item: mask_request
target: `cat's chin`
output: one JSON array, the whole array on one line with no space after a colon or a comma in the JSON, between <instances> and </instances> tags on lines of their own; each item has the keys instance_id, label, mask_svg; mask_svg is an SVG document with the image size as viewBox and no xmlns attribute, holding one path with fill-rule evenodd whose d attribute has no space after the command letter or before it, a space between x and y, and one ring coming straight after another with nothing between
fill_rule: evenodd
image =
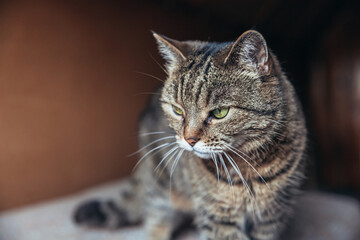
<instances>
[{"instance_id":1,"label":"cat's chin","mask_svg":"<svg viewBox=\"0 0 360 240\"><path fill-rule=\"evenodd\" d=\"M193 153L197 156L202 159L211 159L211 157L210 153L199 152L199 151L194 150Z\"/></svg>"}]
</instances>

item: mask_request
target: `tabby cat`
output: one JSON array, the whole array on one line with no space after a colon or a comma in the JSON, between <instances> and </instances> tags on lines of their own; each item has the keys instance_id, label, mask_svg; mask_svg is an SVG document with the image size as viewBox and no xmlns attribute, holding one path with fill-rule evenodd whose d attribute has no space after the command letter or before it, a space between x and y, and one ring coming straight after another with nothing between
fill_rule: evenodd
<instances>
[{"instance_id":1,"label":"tabby cat","mask_svg":"<svg viewBox=\"0 0 360 240\"><path fill-rule=\"evenodd\" d=\"M242 34L235 42L219 43L192 41L178 41L153 33L162 54L167 62L166 67L168 76L158 94L151 99L141 118L139 139L141 158L134 174L127 182L118 200L94 200L83 204L75 211L74 218L76 222L82 225L114 228L144 222L149 240L167 240L173 238L175 230L191 217L200 233L201 239L212 240L266 240L278 239L287 220L303 177L303 158L306 139L306 129L300 104L290 83L282 71L275 56L268 48L263 36L257 31L251 30Z\"/></svg>"}]
</instances>

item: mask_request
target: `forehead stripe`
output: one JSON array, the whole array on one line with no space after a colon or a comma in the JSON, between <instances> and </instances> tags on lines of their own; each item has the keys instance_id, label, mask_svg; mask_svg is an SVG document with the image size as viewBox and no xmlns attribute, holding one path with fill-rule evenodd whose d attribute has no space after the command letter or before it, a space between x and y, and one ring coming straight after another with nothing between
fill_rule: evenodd
<instances>
[{"instance_id":1,"label":"forehead stripe","mask_svg":"<svg viewBox=\"0 0 360 240\"><path fill-rule=\"evenodd\" d=\"M178 102L181 100L185 99L185 95L187 91L187 89L193 89L193 87L189 85L194 83L194 76L196 72L206 64L207 64L205 68L204 75L204 80L207 81L207 77L210 67L210 61L208 61L209 56L212 54L214 48L210 46L206 46L195 54L199 56L199 62L200 63L196 64L197 60L195 59L189 63L186 70L187 74L183 75L180 79L179 85L176 98ZM200 87L198 88L198 92L194 95L195 97L195 101L197 102L201 93L201 88L202 90L203 83L199 83ZM182 99L179 98L181 97Z\"/></svg>"},{"instance_id":2,"label":"forehead stripe","mask_svg":"<svg viewBox=\"0 0 360 240\"><path fill-rule=\"evenodd\" d=\"M178 101L176 102L180 102L180 97L183 90L184 80L185 82L185 78L186 77L182 76L181 75L180 82L179 86L177 86L178 90L177 88L177 95L175 99Z\"/></svg>"},{"instance_id":3,"label":"forehead stripe","mask_svg":"<svg viewBox=\"0 0 360 240\"><path fill-rule=\"evenodd\" d=\"M201 58L199 63L192 68L194 69L187 69L190 70L193 72L197 72L200 68L204 66L204 65L207 61L208 57L212 54L213 50L209 45L208 47L207 47L203 49L202 48L203 52L197 53L200 55L200 59Z\"/></svg>"},{"instance_id":4,"label":"forehead stripe","mask_svg":"<svg viewBox=\"0 0 360 240\"><path fill-rule=\"evenodd\" d=\"M204 78L207 78L209 70L211 65L211 61L209 61L205 69L204 74Z\"/></svg>"},{"instance_id":5,"label":"forehead stripe","mask_svg":"<svg viewBox=\"0 0 360 240\"><path fill-rule=\"evenodd\" d=\"M195 102L198 103L199 99L202 89L203 86L205 82L203 81L202 81L199 86L198 89L198 90L195 95Z\"/></svg>"},{"instance_id":6,"label":"forehead stripe","mask_svg":"<svg viewBox=\"0 0 360 240\"><path fill-rule=\"evenodd\" d=\"M205 82L207 82L208 79L207 78L210 66L211 66L211 61L207 61L207 65L206 65L205 69L201 83L200 83L196 94L195 95L195 102L198 103L202 90L202 88Z\"/></svg>"},{"instance_id":7,"label":"forehead stripe","mask_svg":"<svg viewBox=\"0 0 360 240\"><path fill-rule=\"evenodd\" d=\"M209 105L212 93L212 90L208 89L208 93L206 99L206 105L208 106Z\"/></svg>"}]
</instances>

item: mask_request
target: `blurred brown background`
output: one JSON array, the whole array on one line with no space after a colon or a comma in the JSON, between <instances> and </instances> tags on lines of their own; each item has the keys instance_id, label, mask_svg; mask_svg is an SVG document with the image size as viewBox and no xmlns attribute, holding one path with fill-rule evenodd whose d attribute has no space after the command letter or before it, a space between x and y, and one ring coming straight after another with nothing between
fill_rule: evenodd
<instances>
[{"instance_id":1,"label":"blurred brown background","mask_svg":"<svg viewBox=\"0 0 360 240\"><path fill-rule=\"evenodd\" d=\"M153 58L162 63L150 33L151 29L180 40L195 39L218 41L234 40L245 30L253 28L262 32L295 86L303 103L310 131L309 150L309 186L360 197L360 96L359 1L294 1L278 0L260 1L256 0L232 1L175 0L141 1L80 0L70 1L53 0L13 1L0 1L0 210L11 208L71 193L90 186L128 175L136 162L136 158L126 156L136 150L136 121L148 97L147 92L153 92L159 84L157 80L138 72L142 72L164 78L164 74Z\"/></svg>"}]
</instances>

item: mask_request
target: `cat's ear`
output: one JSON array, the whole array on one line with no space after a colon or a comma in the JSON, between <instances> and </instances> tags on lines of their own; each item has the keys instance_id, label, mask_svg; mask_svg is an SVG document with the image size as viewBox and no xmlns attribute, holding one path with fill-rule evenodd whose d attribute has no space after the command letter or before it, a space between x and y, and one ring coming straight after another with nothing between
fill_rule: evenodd
<instances>
[{"instance_id":1,"label":"cat's ear","mask_svg":"<svg viewBox=\"0 0 360 240\"><path fill-rule=\"evenodd\" d=\"M185 61L190 49L190 47L188 43L175 40L156 33L152 32L154 37L156 40L158 44L160 53L161 53L164 58L167 62L167 67L170 68L182 61Z\"/></svg>"},{"instance_id":2,"label":"cat's ear","mask_svg":"<svg viewBox=\"0 0 360 240\"><path fill-rule=\"evenodd\" d=\"M258 32L254 30L249 30L244 33L234 42L224 60L224 64L240 64L250 69L255 71L261 75L267 75L271 72L271 67L269 59L269 53L266 42L263 36Z\"/></svg>"}]
</instances>

